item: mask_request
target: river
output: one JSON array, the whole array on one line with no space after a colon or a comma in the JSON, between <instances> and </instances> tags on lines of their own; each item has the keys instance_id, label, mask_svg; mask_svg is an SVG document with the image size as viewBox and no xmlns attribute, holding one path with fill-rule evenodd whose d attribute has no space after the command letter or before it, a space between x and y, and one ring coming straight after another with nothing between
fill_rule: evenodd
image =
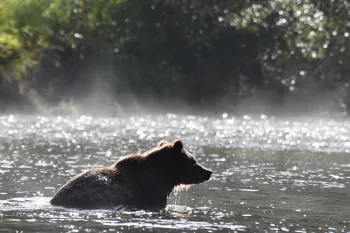
<instances>
[{"instance_id":1,"label":"river","mask_svg":"<svg viewBox=\"0 0 350 233\"><path fill-rule=\"evenodd\" d=\"M141 115L130 117L101 118L88 116L68 117L20 116L12 115L0 116L0 232L138 232L142 231L159 232L350 232L350 119L333 119L301 118L287 119L262 116L232 116L225 114L218 116L195 116L171 114L161 115ZM50 198L60 186L73 176L88 168L110 165L123 155L130 153L143 152L153 147L161 140L173 140L178 138L182 139L186 147L200 163L214 171L211 180L171 195L166 209L159 212L120 210L83 210L54 207L49 204Z\"/></svg>"}]
</instances>

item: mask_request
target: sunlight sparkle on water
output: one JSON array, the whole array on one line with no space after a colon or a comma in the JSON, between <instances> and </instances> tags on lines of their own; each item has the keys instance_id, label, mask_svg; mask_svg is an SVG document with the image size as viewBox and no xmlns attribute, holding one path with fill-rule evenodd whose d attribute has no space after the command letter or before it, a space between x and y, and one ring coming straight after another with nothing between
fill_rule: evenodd
<instances>
[{"instance_id":1,"label":"sunlight sparkle on water","mask_svg":"<svg viewBox=\"0 0 350 233\"><path fill-rule=\"evenodd\" d=\"M121 231L130 230L136 232L142 229L153 231L195 231L199 232L218 231L236 231L259 232L265 230L269 231L296 232L346 232L350 220L343 216L349 216L350 174L349 152L350 148L350 121L307 118L301 119L280 119L263 115L255 117L247 115L241 116L233 116L227 113L219 113L216 117L170 114L153 116L148 115L112 118L97 118L89 116L70 117L60 116L51 117L45 116L28 117L13 115L0 117L0 200L0 225L12 229L35 232L48 226L54 231ZM57 189L75 175L89 168L111 165L123 155L130 153L141 153L155 146L162 140L173 140L177 138L182 139L188 149L200 163L215 171L210 181L170 195L167 208L162 212L155 212L124 210L112 211L100 210L94 211L68 210L51 206L48 201ZM310 225L310 220L319 222L318 226Z\"/></svg>"}]
</instances>

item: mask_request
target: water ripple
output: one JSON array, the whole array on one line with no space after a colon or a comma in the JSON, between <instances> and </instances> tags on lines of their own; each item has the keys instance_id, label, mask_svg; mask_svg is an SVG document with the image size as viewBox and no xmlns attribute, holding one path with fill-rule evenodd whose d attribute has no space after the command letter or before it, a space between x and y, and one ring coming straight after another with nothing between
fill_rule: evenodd
<instances>
[{"instance_id":1,"label":"water ripple","mask_svg":"<svg viewBox=\"0 0 350 233\"><path fill-rule=\"evenodd\" d=\"M94 118L89 116L69 117L58 116L54 117L37 116L29 117L11 115L7 116L0 116L0 220L1 232L48 232L92 232L125 231L138 232L142 229L154 232L174 231L179 232L187 231L206 232L212 231L247 232L347 232L350 224L350 201L350 164L349 160L350 140L350 120L308 119L280 119L265 116L255 117L248 116L236 117L225 114L219 117L191 116L166 114L108 118ZM153 212L119 209L115 211L97 210L82 210L59 208L49 205L49 199L60 186L73 176L90 167L106 166L115 162L120 156L134 152L143 152L154 146L161 140L173 140L177 138L183 139L186 146L200 163L214 171L211 180L203 184L195 185L186 192L171 194L166 210L159 212Z\"/></svg>"},{"instance_id":2,"label":"water ripple","mask_svg":"<svg viewBox=\"0 0 350 233\"><path fill-rule=\"evenodd\" d=\"M130 144L136 144L142 141L155 141L166 138L172 139L177 137L196 144L209 145L230 148L258 148L282 150L291 149L332 152L339 151L350 151L350 121L344 120L301 119L293 120L286 120L266 117L254 118L248 116L238 117L223 117L213 118L197 116L186 116L171 114L166 115L154 116L149 115L145 116L117 118L94 118L87 116L75 117L39 117L5 116L0 117L0 136L3 140L35 138L38 142L49 139L53 143L65 140L68 145L77 145L78 149L80 143L101 143L102 138L104 142L111 141ZM133 135L133 139L126 142L122 140L129 135Z\"/></svg>"}]
</instances>

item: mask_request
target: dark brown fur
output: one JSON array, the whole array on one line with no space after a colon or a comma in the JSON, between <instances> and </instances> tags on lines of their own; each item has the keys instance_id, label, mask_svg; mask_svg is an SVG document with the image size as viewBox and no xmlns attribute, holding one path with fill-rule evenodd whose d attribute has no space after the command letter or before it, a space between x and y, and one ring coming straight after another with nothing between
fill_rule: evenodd
<instances>
[{"instance_id":1,"label":"dark brown fur","mask_svg":"<svg viewBox=\"0 0 350 233\"><path fill-rule=\"evenodd\" d=\"M197 164L194 159L183 147L182 141L178 140L173 143L161 142L156 147L142 154L137 154L125 156L109 167L97 168L90 169L72 178L68 183L61 187L51 200L51 204L61 206L89 209L104 208L114 208L119 205L144 209L163 209L166 205L168 196L172 191L175 186L182 184L194 184L203 182L209 179L212 172Z\"/></svg>"}]
</instances>

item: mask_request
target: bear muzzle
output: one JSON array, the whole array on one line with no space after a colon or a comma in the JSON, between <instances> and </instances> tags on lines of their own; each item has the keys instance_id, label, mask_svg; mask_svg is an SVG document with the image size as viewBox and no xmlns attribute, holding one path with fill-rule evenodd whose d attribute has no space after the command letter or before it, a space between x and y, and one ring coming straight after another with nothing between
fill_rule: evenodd
<instances>
[{"instance_id":1,"label":"bear muzzle","mask_svg":"<svg viewBox=\"0 0 350 233\"><path fill-rule=\"evenodd\" d=\"M197 165L198 173L197 172L198 178L198 182L195 183L201 183L206 181L209 180L212 174L212 171L200 165Z\"/></svg>"},{"instance_id":2,"label":"bear muzzle","mask_svg":"<svg viewBox=\"0 0 350 233\"><path fill-rule=\"evenodd\" d=\"M212 174L212 171L203 167L205 173L206 179L207 180L209 180Z\"/></svg>"}]
</instances>

